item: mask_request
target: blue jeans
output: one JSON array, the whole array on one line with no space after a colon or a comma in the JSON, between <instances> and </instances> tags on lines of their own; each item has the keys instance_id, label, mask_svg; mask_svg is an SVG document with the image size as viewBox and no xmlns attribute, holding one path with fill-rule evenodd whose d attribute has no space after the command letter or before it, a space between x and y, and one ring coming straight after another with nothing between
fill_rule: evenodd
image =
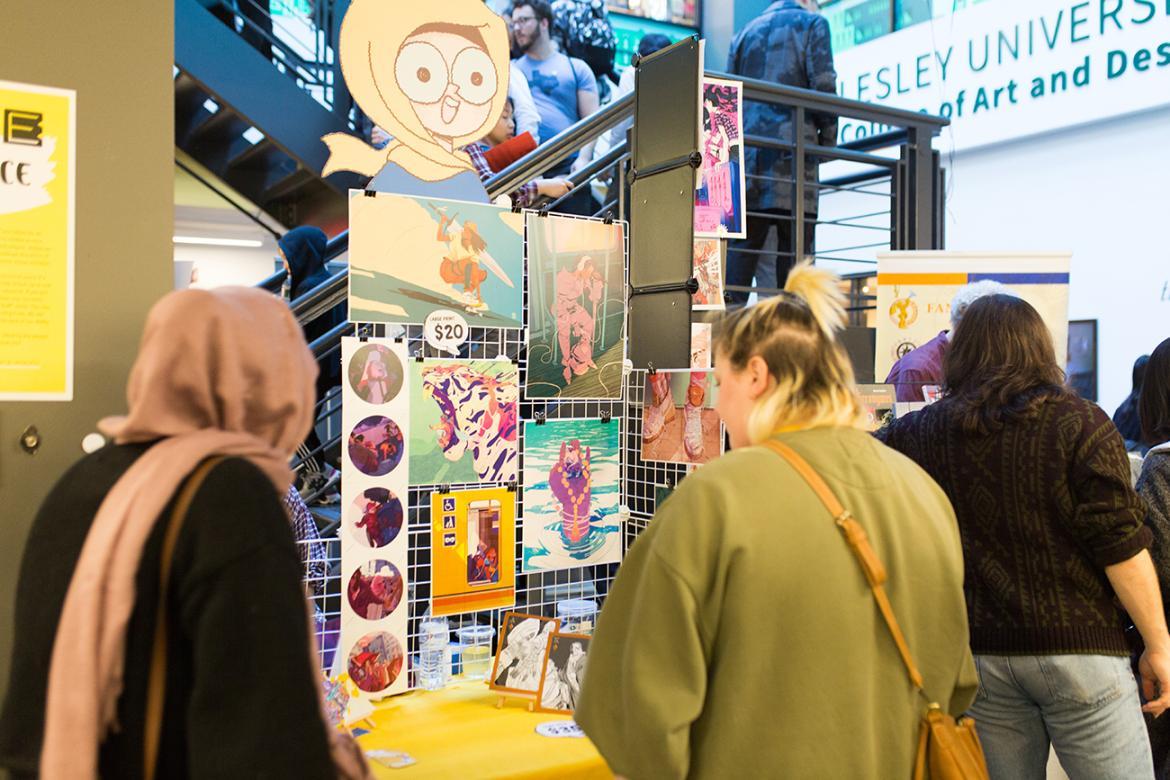
<instances>
[{"instance_id":1,"label":"blue jeans","mask_svg":"<svg viewBox=\"0 0 1170 780\"><path fill-rule=\"evenodd\" d=\"M1137 686L1128 658L1096 655L1010 656L975 655L980 687L969 714L975 718L992 780L1045 780L1050 744L1071 780L1153 780L1153 766L1149 740L1141 710Z\"/></svg>"}]
</instances>

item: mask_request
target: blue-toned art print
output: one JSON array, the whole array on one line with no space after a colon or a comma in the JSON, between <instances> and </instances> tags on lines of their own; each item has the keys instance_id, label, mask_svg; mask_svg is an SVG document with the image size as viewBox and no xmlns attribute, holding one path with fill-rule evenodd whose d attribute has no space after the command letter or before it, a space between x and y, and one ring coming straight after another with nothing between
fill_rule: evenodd
<instances>
[{"instance_id":1,"label":"blue-toned art print","mask_svg":"<svg viewBox=\"0 0 1170 780\"><path fill-rule=\"evenodd\" d=\"M595 419L569 419L525 423L523 515L523 554L522 571L526 573L555 570L620 561L622 552L620 514L620 428L617 421L605 422Z\"/></svg>"},{"instance_id":2,"label":"blue-toned art print","mask_svg":"<svg viewBox=\"0 0 1170 780\"><path fill-rule=\"evenodd\" d=\"M372 197L354 190L350 198L350 240L349 321L357 322L422 324L431 312L445 308L459 312L471 327L518 328L523 326L524 232L523 216L494 205L377 193Z\"/></svg>"}]
</instances>

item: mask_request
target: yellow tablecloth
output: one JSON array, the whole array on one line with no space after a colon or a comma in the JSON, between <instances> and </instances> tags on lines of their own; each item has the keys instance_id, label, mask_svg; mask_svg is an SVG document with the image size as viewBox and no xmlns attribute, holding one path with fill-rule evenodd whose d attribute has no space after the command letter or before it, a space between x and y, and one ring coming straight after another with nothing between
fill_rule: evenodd
<instances>
[{"instance_id":1,"label":"yellow tablecloth","mask_svg":"<svg viewBox=\"0 0 1170 780\"><path fill-rule=\"evenodd\" d=\"M614 777L588 738L548 738L535 733L539 723L567 720L569 716L528 711L526 703L509 699L502 710L495 707L498 695L488 690L483 682L459 682L437 692L416 691L381 703L371 717L374 730L357 738L364 750L385 749L409 753L418 763L405 769L389 769L371 761L376 777L391 780L409 780L413 778L457 778L461 780L478 780L482 778L569 778L579 780L610 780Z\"/></svg>"}]
</instances>

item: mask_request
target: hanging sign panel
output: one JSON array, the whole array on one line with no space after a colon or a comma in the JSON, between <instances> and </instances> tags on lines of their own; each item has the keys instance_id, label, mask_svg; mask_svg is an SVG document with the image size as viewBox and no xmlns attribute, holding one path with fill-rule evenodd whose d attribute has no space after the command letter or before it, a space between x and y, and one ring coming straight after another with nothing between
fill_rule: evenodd
<instances>
[{"instance_id":1,"label":"hanging sign panel","mask_svg":"<svg viewBox=\"0 0 1170 780\"><path fill-rule=\"evenodd\" d=\"M1052 333L1058 364L1064 366L1067 349L1069 268L1071 259L1070 253L992 253L923 251L878 254L877 332L876 337L875 377L885 378L897 360L950 328L951 300L963 285L984 280L999 282L1036 308Z\"/></svg>"},{"instance_id":2,"label":"hanging sign panel","mask_svg":"<svg viewBox=\"0 0 1170 780\"><path fill-rule=\"evenodd\" d=\"M75 140L75 91L0 81L0 300L0 400L72 401L73 391L73 307Z\"/></svg>"}]
</instances>

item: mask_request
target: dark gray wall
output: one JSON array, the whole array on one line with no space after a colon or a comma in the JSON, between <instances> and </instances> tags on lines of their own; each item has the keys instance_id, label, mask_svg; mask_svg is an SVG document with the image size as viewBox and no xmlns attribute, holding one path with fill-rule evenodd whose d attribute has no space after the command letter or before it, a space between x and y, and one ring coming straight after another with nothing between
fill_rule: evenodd
<instances>
[{"instance_id":1,"label":"dark gray wall","mask_svg":"<svg viewBox=\"0 0 1170 780\"><path fill-rule=\"evenodd\" d=\"M703 7L703 27L702 34L706 42L705 59L705 67L710 70L725 71L728 52L735 34L765 9L773 0L707 0Z\"/></svg>"},{"instance_id":2,"label":"dark gray wall","mask_svg":"<svg viewBox=\"0 0 1170 780\"><path fill-rule=\"evenodd\" d=\"M0 79L77 90L76 153L75 352L74 401L57 403L0 402L0 694L7 688L13 631L13 600L23 546L36 509L54 482L82 453L80 442L101 416L125 411L124 383L136 350L146 310L172 286L173 174L173 4L165 0L120 0L110 3L69 0L3 0L3 42L0 46ZM17 444L20 431L34 423L43 435L43 446L35 456L24 455Z\"/></svg>"}]
</instances>

